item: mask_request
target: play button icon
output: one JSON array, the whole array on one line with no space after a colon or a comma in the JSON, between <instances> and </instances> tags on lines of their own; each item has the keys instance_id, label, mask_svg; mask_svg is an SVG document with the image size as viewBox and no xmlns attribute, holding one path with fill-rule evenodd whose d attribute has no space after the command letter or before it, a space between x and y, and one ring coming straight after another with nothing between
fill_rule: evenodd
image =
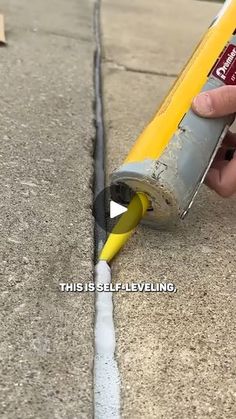
<instances>
[{"instance_id":1,"label":"play button icon","mask_svg":"<svg viewBox=\"0 0 236 419\"><path fill-rule=\"evenodd\" d=\"M112 200L110 202L110 218L112 219L126 212L127 210L128 209L124 206Z\"/></svg>"},{"instance_id":2,"label":"play button icon","mask_svg":"<svg viewBox=\"0 0 236 419\"><path fill-rule=\"evenodd\" d=\"M114 186L111 185L98 193L94 201L93 210L93 215L95 219L96 225L101 229L107 233L112 232L114 227L118 224L120 219L128 213L128 207L130 200L125 197L123 201L116 199L116 194L114 194ZM126 233L135 228L137 224L136 221L139 217L143 210L142 202L138 199L136 203L135 218L134 216L133 224L127 221L128 219L124 223L122 227L116 234L121 234Z\"/></svg>"}]
</instances>

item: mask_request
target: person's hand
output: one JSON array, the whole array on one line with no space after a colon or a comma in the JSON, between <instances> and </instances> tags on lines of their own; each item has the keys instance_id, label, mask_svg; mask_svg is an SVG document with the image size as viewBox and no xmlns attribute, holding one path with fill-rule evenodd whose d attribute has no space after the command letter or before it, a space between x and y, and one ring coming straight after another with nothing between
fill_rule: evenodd
<instances>
[{"instance_id":1,"label":"person's hand","mask_svg":"<svg viewBox=\"0 0 236 419\"><path fill-rule=\"evenodd\" d=\"M223 197L228 197L236 193L236 151L236 135L229 132L226 136L222 144L206 177L205 183ZM225 86L199 94L193 101L192 108L197 115L204 117L211 118L215 118L236 113L236 86ZM230 157L226 155L229 149L233 150Z\"/></svg>"}]
</instances>

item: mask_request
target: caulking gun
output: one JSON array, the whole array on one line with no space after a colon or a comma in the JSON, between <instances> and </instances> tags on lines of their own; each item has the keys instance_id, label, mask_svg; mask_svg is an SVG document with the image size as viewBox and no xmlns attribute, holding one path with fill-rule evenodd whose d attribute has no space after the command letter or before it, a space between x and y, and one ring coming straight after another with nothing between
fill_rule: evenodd
<instances>
[{"instance_id":1,"label":"caulking gun","mask_svg":"<svg viewBox=\"0 0 236 419\"><path fill-rule=\"evenodd\" d=\"M138 138L136 142L120 168L112 174L112 199L122 204L129 204L127 212L121 217L110 236L100 256L101 260L110 260L125 243L142 217L151 225L159 227L166 226L178 219L183 219L190 209L198 191L228 130L234 119L234 115L213 119L199 117L190 109L194 97L202 91L206 91L226 85L236 85L236 0L227 0L198 46L156 114ZM124 232L123 224L132 226ZM138 201L143 205L138 211Z\"/></svg>"}]
</instances>

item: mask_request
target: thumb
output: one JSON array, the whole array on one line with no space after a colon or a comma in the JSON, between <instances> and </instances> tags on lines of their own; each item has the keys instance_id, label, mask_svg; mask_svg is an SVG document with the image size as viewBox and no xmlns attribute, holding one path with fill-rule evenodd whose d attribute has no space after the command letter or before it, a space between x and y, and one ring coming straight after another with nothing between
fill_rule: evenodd
<instances>
[{"instance_id":1,"label":"thumb","mask_svg":"<svg viewBox=\"0 0 236 419\"><path fill-rule=\"evenodd\" d=\"M193 101L192 108L198 115L203 116L210 118L214 118L228 115L236 113L236 86L229 85L231 86L225 86L205 92L199 94Z\"/></svg>"}]
</instances>

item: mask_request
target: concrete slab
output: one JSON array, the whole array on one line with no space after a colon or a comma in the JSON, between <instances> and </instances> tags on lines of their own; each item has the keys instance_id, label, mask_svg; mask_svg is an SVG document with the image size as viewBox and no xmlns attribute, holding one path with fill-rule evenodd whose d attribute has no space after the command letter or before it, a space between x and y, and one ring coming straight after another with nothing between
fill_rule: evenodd
<instances>
[{"instance_id":1,"label":"concrete slab","mask_svg":"<svg viewBox=\"0 0 236 419\"><path fill-rule=\"evenodd\" d=\"M125 283L138 282L154 283L163 281L174 282L178 290L176 294L168 295L145 293L116 293L114 297L117 344L117 356L122 384L122 418L169 418L173 419L206 418L234 418L236 414L235 403L235 369L236 341L234 332L235 326L235 271L236 265L234 260L236 231L235 221L236 199L223 200L214 193L203 187L187 219L174 232L159 232L140 225L134 236L112 264L113 281ZM104 66L104 95L107 145L107 175L120 164L137 135L153 114L173 80L169 78L122 70L107 62ZM115 7L113 17L103 26L104 40L104 51L110 51L107 32L111 21L113 25L118 25L116 15L117 11ZM141 44L140 51L136 39L137 51L130 47L130 54L146 56ZM140 15L133 12L130 16L130 21L139 21ZM155 4L151 13L146 16L143 22L151 20L151 14L155 15ZM113 41L116 48L118 60L120 51L115 35ZM137 68L141 68L147 61L138 60ZM175 29L171 27L170 37L175 40ZM209 12L210 5L205 3L200 6ZM186 48L190 47L186 31ZM159 58L157 54L155 64L158 69ZM133 37L141 38L138 30ZM181 57L182 63L186 58L182 53ZM163 14L165 6L170 7L162 2ZM120 28L121 40L124 32ZM192 15L194 21L195 4ZM148 36L145 40L148 46Z\"/></svg>"},{"instance_id":2,"label":"concrete slab","mask_svg":"<svg viewBox=\"0 0 236 419\"><path fill-rule=\"evenodd\" d=\"M89 418L93 416L93 330L94 302L92 294L75 295L60 292L58 284L62 282L86 282L92 280L93 260L93 220L91 212L93 164L92 151L95 132L93 125L93 58L94 48L92 26L92 2L83 1L59 2L32 2L16 1L2 2L1 9L6 18L8 47L0 49L1 115L0 136L1 140L0 161L1 195L0 227L1 277L1 341L0 348L1 372L0 376L1 392L0 417L5 418ZM28 30L28 25L33 23L35 13L40 30L34 31ZM86 41L80 39L80 22L85 26Z\"/></svg>"},{"instance_id":3,"label":"concrete slab","mask_svg":"<svg viewBox=\"0 0 236 419\"><path fill-rule=\"evenodd\" d=\"M1 11L5 14L6 26L8 38L8 43L14 41L17 37L20 29L22 29L26 32L37 32L54 35L59 37L66 37L73 38L84 41L91 42L91 12L94 3L93 0L89 0L86 2L83 0L70 0L66 2L63 0L51 0L46 5L45 1L37 1L27 2L27 0L20 2L17 0L3 0L1 3Z\"/></svg>"},{"instance_id":4,"label":"concrete slab","mask_svg":"<svg viewBox=\"0 0 236 419\"><path fill-rule=\"evenodd\" d=\"M201 192L189 216L175 232L159 232L140 226L135 235L112 265L114 282L141 282L154 283L163 281L174 282L178 290L177 294L172 296L144 293L140 294L120 293L114 295L116 331L117 337L117 356L122 382L122 393L123 417L128 418L223 418L234 418L236 413L234 404L235 386L234 378L235 372L235 305L234 298L236 265L234 259L236 231L235 222L236 199L223 200L205 188ZM145 122L147 113L152 114L154 105L160 101L160 92L169 85L170 80L152 76L116 71L111 78L105 76L105 96L108 148L107 162L109 171L121 162L122 158L138 131Z\"/></svg>"},{"instance_id":5,"label":"concrete slab","mask_svg":"<svg viewBox=\"0 0 236 419\"><path fill-rule=\"evenodd\" d=\"M170 1L162 0L137 0L130 2L123 0L102 0L102 18L104 46L104 57L106 61L112 62L117 64L144 71L153 71L161 73L174 74L178 73L181 69L184 61L189 57L193 49L210 24L213 18L218 12L220 5L216 3L205 3L194 0L174 0Z\"/></svg>"}]
</instances>

